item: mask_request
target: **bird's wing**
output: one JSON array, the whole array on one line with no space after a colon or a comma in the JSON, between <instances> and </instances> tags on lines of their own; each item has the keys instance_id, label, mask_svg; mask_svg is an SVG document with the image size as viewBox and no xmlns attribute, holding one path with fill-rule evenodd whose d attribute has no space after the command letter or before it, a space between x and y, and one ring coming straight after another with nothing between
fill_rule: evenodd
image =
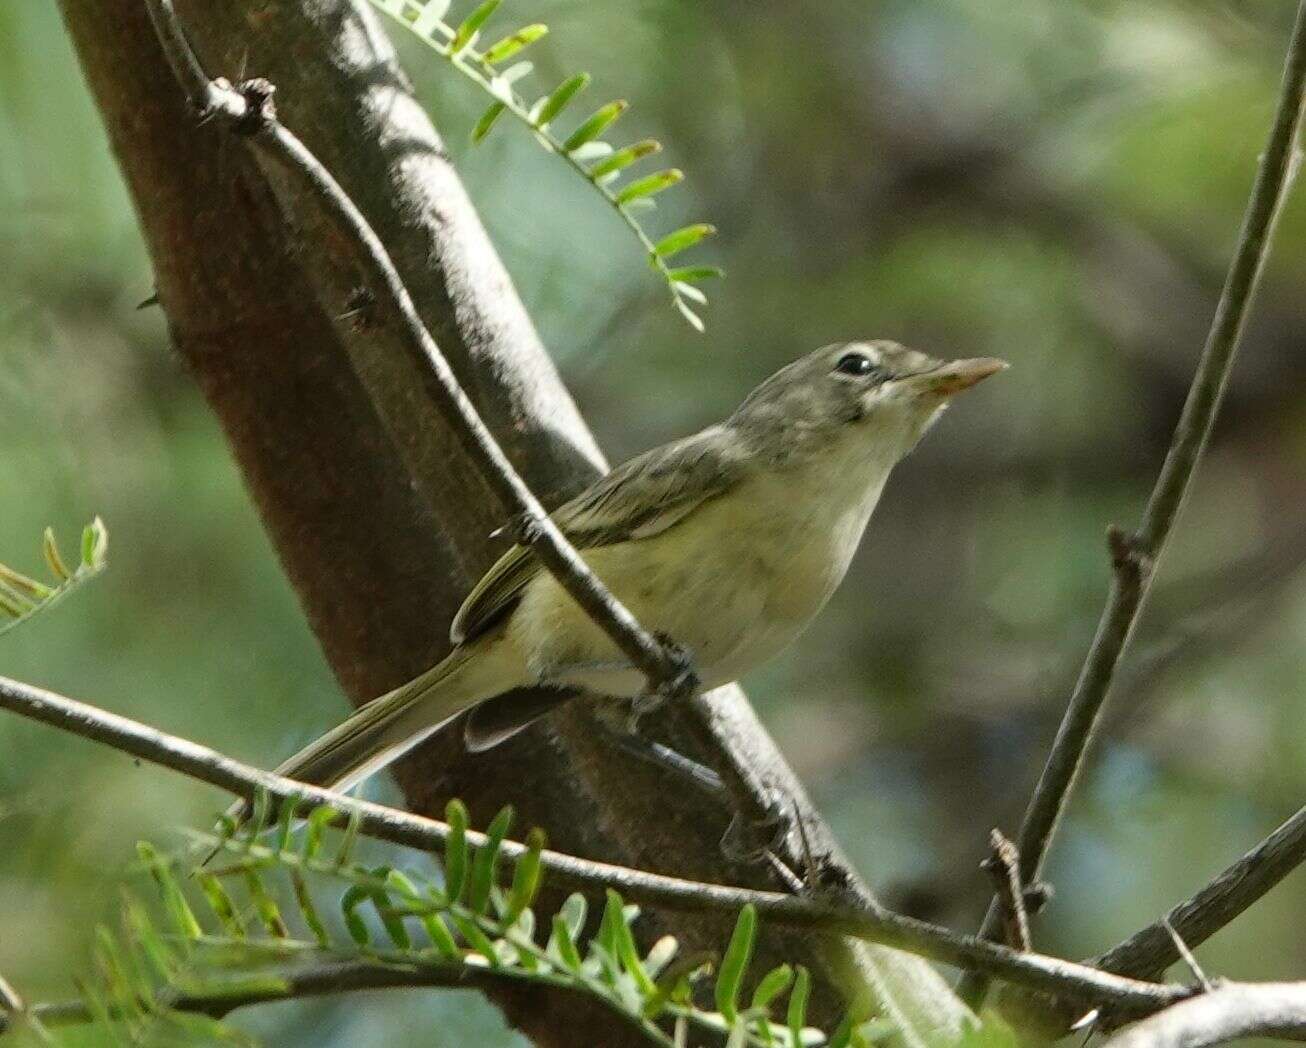
<instances>
[{"instance_id":1,"label":"bird's wing","mask_svg":"<svg viewBox=\"0 0 1306 1048\"><path fill-rule=\"evenodd\" d=\"M552 519L576 548L582 550L653 537L678 523L700 505L735 486L743 470L739 455L732 455L718 428L713 428L674 443L651 450L619 466L551 514ZM472 590L455 616L450 637L456 645L477 637L512 610L528 582L542 569L531 549L517 544L494 564Z\"/></svg>"}]
</instances>

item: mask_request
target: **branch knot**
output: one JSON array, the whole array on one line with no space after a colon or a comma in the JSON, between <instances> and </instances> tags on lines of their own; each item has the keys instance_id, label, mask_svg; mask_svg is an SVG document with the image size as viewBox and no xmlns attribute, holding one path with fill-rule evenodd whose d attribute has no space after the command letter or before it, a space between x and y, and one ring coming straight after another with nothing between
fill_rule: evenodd
<instances>
[{"instance_id":1,"label":"branch knot","mask_svg":"<svg viewBox=\"0 0 1306 1048\"><path fill-rule=\"evenodd\" d=\"M1107 543L1111 558L1113 572L1122 583L1137 586L1150 575L1154 565L1154 558L1144 546L1137 532L1128 532L1116 525L1110 525L1107 530Z\"/></svg>"}]
</instances>

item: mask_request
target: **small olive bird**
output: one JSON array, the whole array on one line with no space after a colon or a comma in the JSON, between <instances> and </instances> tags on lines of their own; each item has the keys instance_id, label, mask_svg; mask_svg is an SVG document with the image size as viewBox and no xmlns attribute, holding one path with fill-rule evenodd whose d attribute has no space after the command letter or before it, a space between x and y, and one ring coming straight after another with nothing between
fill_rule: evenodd
<instances>
[{"instance_id":1,"label":"small olive bird","mask_svg":"<svg viewBox=\"0 0 1306 1048\"><path fill-rule=\"evenodd\" d=\"M830 345L795 361L761 383L726 421L640 455L606 475L551 515L597 576L647 629L675 640L689 652L704 690L735 680L788 646L820 611L844 576L892 467L910 451L955 394L1008 366L992 357L944 362L885 340ZM646 681L525 546L506 552L471 591L451 624L452 653L409 683L362 706L353 716L279 766L279 775L345 790L389 764L461 713L472 709L464 734L472 751L493 747L577 692L632 699L644 690ZM543 701L503 693L529 686L552 688Z\"/></svg>"}]
</instances>

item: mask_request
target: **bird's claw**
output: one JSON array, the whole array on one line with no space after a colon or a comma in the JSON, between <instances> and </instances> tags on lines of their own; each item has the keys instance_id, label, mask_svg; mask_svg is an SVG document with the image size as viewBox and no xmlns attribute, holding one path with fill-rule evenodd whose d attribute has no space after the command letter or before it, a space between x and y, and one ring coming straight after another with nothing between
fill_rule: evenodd
<instances>
[{"instance_id":1,"label":"bird's claw","mask_svg":"<svg viewBox=\"0 0 1306 1048\"><path fill-rule=\"evenodd\" d=\"M758 818L750 819L738 813L734 814L721 839L720 846L723 855L730 861L752 863L763 859L770 853L782 851L792 826L789 814L790 806L778 791L770 790L768 794L764 812Z\"/></svg>"},{"instance_id":2,"label":"bird's claw","mask_svg":"<svg viewBox=\"0 0 1306 1048\"><path fill-rule=\"evenodd\" d=\"M700 691L701 682L695 670L692 654L688 649L667 635L659 632L655 635L669 663L672 672L656 689L663 697L663 701L687 698Z\"/></svg>"},{"instance_id":3,"label":"bird's claw","mask_svg":"<svg viewBox=\"0 0 1306 1048\"><path fill-rule=\"evenodd\" d=\"M670 673L655 686L651 686L631 699L625 727L629 734L638 733L638 723L641 718L655 711L668 702L687 698L699 692L701 683L694 669L693 658L688 650L665 634L657 633L656 637L669 663Z\"/></svg>"}]
</instances>

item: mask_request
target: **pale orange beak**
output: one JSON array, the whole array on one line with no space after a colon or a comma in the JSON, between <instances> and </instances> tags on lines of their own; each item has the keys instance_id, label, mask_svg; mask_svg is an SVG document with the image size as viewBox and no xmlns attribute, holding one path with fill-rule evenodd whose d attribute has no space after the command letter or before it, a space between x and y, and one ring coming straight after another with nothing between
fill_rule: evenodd
<instances>
[{"instance_id":1,"label":"pale orange beak","mask_svg":"<svg viewBox=\"0 0 1306 1048\"><path fill-rule=\"evenodd\" d=\"M1007 369L1010 365L1001 359L985 357L962 359L948 362L937 368L912 376L907 380L919 393L945 397L950 397L977 384L986 378Z\"/></svg>"}]
</instances>

